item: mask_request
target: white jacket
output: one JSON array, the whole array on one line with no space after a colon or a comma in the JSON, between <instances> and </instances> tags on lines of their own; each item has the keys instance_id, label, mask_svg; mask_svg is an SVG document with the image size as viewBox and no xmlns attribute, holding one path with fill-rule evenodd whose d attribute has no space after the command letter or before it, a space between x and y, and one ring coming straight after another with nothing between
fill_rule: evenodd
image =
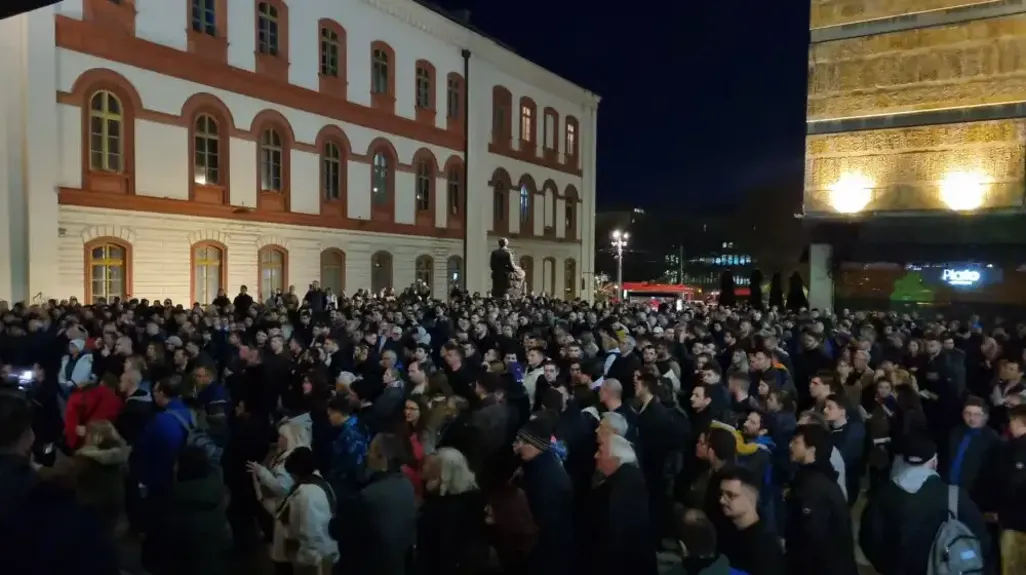
<instances>
[{"instance_id":1,"label":"white jacket","mask_svg":"<svg viewBox=\"0 0 1026 575\"><path fill-rule=\"evenodd\" d=\"M66 370L67 366L71 360L69 355L65 354L62 358L61 364L58 374L58 382L65 395L69 395L75 387L84 385L90 382L92 378L93 362L93 358L91 354L87 353L82 353L73 368L70 378L66 377Z\"/></svg>"},{"instance_id":2,"label":"white jacket","mask_svg":"<svg viewBox=\"0 0 1026 575\"><path fill-rule=\"evenodd\" d=\"M279 435L285 439L286 445L285 449L279 450L263 465L257 468L252 477L257 497L266 511L273 515L291 491L294 485L292 477L285 469L285 461L294 449L301 446L310 447L312 439L312 431L307 424L309 417L305 419L290 420L278 427Z\"/></svg>"},{"instance_id":3,"label":"white jacket","mask_svg":"<svg viewBox=\"0 0 1026 575\"><path fill-rule=\"evenodd\" d=\"M334 512L325 489L319 485L305 483L300 485L286 500L276 515L274 539L271 554L272 560L306 566L321 566L327 559L333 564L339 560L338 544L329 534L329 524ZM298 543L298 550L290 557L286 552L284 541L293 541ZM287 513L287 525L281 520ZM278 546L280 540L282 545Z\"/></svg>"}]
</instances>

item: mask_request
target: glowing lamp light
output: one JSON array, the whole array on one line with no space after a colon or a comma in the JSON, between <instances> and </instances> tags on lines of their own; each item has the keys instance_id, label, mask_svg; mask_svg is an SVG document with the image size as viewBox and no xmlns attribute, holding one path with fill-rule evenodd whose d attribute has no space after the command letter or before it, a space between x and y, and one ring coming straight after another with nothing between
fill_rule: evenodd
<instances>
[{"instance_id":1,"label":"glowing lamp light","mask_svg":"<svg viewBox=\"0 0 1026 575\"><path fill-rule=\"evenodd\" d=\"M838 212L844 214L855 214L864 209L869 203L872 197L873 183L863 175L856 173L844 174L835 184L829 187L829 198L831 206Z\"/></svg>"},{"instance_id":2,"label":"glowing lamp light","mask_svg":"<svg viewBox=\"0 0 1026 575\"><path fill-rule=\"evenodd\" d=\"M975 210L982 206L986 194L987 188L991 181L986 175L978 172L956 171L946 175L940 183L940 199L953 211L970 211Z\"/></svg>"}]
</instances>

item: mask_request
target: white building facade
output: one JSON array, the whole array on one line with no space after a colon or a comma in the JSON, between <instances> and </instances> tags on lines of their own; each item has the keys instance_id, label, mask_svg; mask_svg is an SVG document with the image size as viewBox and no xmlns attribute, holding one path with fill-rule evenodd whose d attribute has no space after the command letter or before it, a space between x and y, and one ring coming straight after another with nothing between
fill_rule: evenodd
<instances>
[{"instance_id":1,"label":"white building facade","mask_svg":"<svg viewBox=\"0 0 1026 575\"><path fill-rule=\"evenodd\" d=\"M0 63L5 138L0 143L0 207L0 299L19 301L75 297L85 301L114 296L209 302L221 287L233 295L243 284L264 298L274 289L296 285L301 293L312 280L338 290L404 288L420 278L440 294L458 284L482 293L490 287L488 256L498 236L509 236L534 290L562 297L587 297L593 292L595 140L598 97L535 65L455 21L407 0L67 0L56 5L0 21L0 34L7 56Z\"/></svg>"}]
</instances>

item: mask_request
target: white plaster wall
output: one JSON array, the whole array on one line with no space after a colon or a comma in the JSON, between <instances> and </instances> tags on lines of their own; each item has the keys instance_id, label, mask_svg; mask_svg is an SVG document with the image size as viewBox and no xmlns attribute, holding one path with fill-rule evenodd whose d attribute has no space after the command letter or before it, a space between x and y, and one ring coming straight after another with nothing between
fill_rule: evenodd
<instances>
[{"instance_id":1,"label":"white plaster wall","mask_svg":"<svg viewBox=\"0 0 1026 575\"><path fill-rule=\"evenodd\" d=\"M264 109L275 109L287 118L299 142L314 143L318 132L326 125L340 125L335 120L248 97L160 75L152 72L74 52L58 49L57 89L70 93L75 80L85 71L95 68L108 68L124 76L138 91L143 106L149 110L178 115L187 99L196 93L207 92L219 97L230 110L238 128L249 129L255 116ZM184 199L188 193L188 131L180 127L137 120L136 125L137 194ZM315 154L292 150L291 199L294 211L312 213L319 212L319 168ZM256 148L254 143L233 138L231 142L231 198L234 205L254 206L256 194ZM384 136L393 144L403 165L411 163L415 152L423 147L430 150L441 166L451 155L463 155L457 151L349 124L342 123L341 127L350 141L354 152L365 153L373 139ZM73 106L61 105L60 138L63 143L60 173L68 187L81 186L81 111ZM348 162L350 217L369 217L370 167L364 163ZM414 223L415 196L412 174L396 172L396 222Z\"/></svg>"},{"instance_id":2,"label":"white plaster wall","mask_svg":"<svg viewBox=\"0 0 1026 575\"><path fill-rule=\"evenodd\" d=\"M324 249L337 248L346 253L346 286L349 293L371 286L371 255L378 251L387 251L393 255L393 286L402 290L415 280L415 259L426 254L434 260L434 289L447 289L446 264L451 256L462 256L462 241L293 226L242 223L225 220L89 208L61 206L59 224L63 232L59 240L60 285L54 297L84 296L86 274L83 247L86 242L106 235L119 238L132 244L132 296L142 298L169 297L178 302L190 302L190 253L192 245L201 240L217 240L227 247L227 291L235 294L240 285L247 285L255 292L259 286L257 254L260 248L269 244L281 245L288 250L288 281L302 292L310 282L320 279L320 255Z\"/></svg>"}]
</instances>

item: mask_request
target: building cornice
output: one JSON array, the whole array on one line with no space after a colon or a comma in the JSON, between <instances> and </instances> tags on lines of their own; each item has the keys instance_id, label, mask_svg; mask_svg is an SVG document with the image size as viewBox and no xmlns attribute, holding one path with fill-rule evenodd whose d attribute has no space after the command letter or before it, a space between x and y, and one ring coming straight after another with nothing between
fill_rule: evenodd
<instances>
[{"instance_id":1,"label":"building cornice","mask_svg":"<svg viewBox=\"0 0 1026 575\"><path fill-rule=\"evenodd\" d=\"M363 0L364 3L394 18L458 48L469 50L474 58L482 59L515 78L574 104L597 110L601 97L530 61L502 46L497 42L429 8L410 0Z\"/></svg>"}]
</instances>

